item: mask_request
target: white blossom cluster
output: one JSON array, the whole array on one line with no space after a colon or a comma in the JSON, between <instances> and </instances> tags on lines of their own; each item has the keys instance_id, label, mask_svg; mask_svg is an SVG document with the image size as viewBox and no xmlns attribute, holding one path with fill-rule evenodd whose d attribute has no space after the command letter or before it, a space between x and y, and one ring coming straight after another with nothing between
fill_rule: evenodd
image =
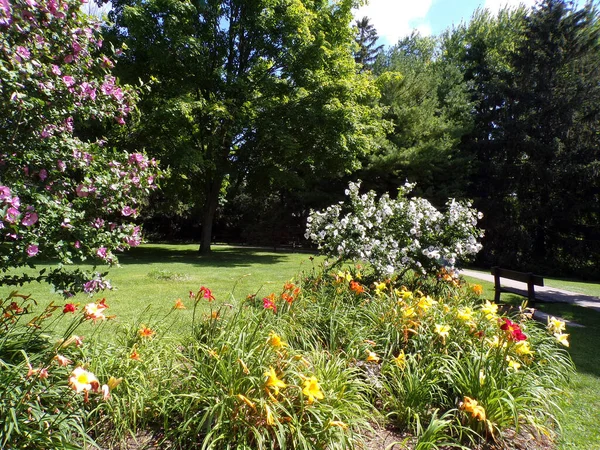
<instances>
[{"instance_id":1,"label":"white blossom cluster","mask_svg":"<svg viewBox=\"0 0 600 450\"><path fill-rule=\"evenodd\" d=\"M349 199L349 203L340 202L321 211L312 211L308 217L305 237L317 244L320 251L328 257L343 260L359 260L370 263L379 275L388 275L410 269L424 273L437 270L441 267L453 268L458 260L476 254L483 247L478 241L484 233L476 227L478 219L482 217L469 202L459 202L453 199L449 200L444 214L423 198L407 198L407 194L414 188L414 184L406 184L400 188L396 199L391 199L387 193L377 199L374 191L359 195L360 182L351 183L345 192Z\"/></svg>"}]
</instances>

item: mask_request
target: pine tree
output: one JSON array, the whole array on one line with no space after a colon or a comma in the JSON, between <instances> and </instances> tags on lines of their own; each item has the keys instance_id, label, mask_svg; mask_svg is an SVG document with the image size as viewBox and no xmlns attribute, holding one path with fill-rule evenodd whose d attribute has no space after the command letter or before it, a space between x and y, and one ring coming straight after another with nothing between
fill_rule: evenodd
<instances>
[{"instance_id":1,"label":"pine tree","mask_svg":"<svg viewBox=\"0 0 600 450\"><path fill-rule=\"evenodd\" d=\"M354 53L355 61L361 66L361 70L370 69L383 48L383 45L376 45L379 38L376 30L368 17L364 17L360 20L356 20L355 24L357 29L355 40L358 45L358 50Z\"/></svg>"}]
</instances>

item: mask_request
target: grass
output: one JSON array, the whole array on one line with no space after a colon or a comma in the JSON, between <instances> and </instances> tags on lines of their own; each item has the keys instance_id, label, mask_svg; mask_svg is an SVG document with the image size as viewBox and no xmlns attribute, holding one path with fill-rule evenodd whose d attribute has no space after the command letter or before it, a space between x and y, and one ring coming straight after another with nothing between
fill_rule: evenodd
<instances>
[{"instance_id":1,"label":"grass","mask_svg":"<svg viewBox=\"0 0 600 450\"><path fill-rule=\"evenodd\" d=\"M563 431L561 440L559 444L559 450L597 450L600 442L600 430L598 426L600 422L600 358L598 348L600 344L600 313L594 310L584 308L574 305L558 303L537 303L537 308L546 313L569 320L585 326L581 328L571 327L566 330L570 335L570 354L577 368L577 373L572 379L562 406L563 410L562 421ZM565 289L590 295L600 295L600 286L589 283L579 283L571 281L560 284L562 280L548 280L547 286ZM464 277L468 282L482 285L484 291L482 298L494 299L494 283L484 281L469 277ZM503 294L502 299L507 302L520 304L524 298L519 296Z\"/></svg>"},{"instance_id":2,"label":"grass","mask_svg":"<svg viewBox=\"0 0 600 450\"><path fill-rule=\"evenodd\" d=\"M104 297L110 308L106 313L116 316L116 320L106 325L109 331L115 324L136 322L141 316L141 321L151 321L153 316L162 317L171 309L176 299L186 300L190 291L197 292L201 285L210 288L217 300L233 303L245 298L249 294L267 295L274 291L280 291L284 282L291 279L301 272L312 270L313 264L308 253L275 252L254 248L223 246L213 246L213 252L208 256L199 256L197 245L146 244L132 249L120 256L120 266L110 269L108 277L115 289L93 296L93 300ZM32 283L19 288L20 293L30 294L43 305L53 300L60 305L64 303L62 297L53 293L47 284ZM92 301L87 295L79 294L69 302L84 304ZM15 288L1 286L0 295L5 296ZM190 310L178 313L182 321L189 320ZM84 325L81 331L85 336L92 332L92 327ZM39 264L38 269L52 266L49 264ZM104 332L108 339L111 335L105 327ZM91 265L80 265L79 267L91 269Z\"/></svg>"}]
</instances>

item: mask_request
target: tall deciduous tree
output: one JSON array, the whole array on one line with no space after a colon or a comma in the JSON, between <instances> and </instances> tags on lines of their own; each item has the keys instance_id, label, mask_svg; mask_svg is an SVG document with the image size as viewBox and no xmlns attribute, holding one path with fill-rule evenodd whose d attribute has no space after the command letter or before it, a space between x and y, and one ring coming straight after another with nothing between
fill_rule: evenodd
<instances>
[{"instance_id":1,"label":"tall deciduous tree","mask_svg":"<svg viewBox=\"0 0 600 450\"><path fill-rule=\"evenodd\" d=\"M201 204L201 252L209 252L214 217L221 196L229 180L241 178L270 184L275 177L284 184L289 179L301 179L321 173L343 173L357 165L357 156L370 148L372 136L378 131L377 111L369 106L378 93L367 77L358 75L351 51L353 35L350 25L353 0L330 1L326 0L114 0L111 17L114 21L113 34L130 49L117 67L125 80L140 77L151 84L151 93L141 100L140 109L144 115L135 138L171 166L174 176L170 183L185 186L184 190L195 205Z\"/></svg>"},{"instance_id":2,"label":"tall deciduous tree","mask_svg":"<svg viewBox=\"0 0 600 450\"><path fill-rule=\"evenodd\" d=\"M357 33L355 38L358 48L355 52L354 56L357 63L361 66L361 70L371 68L384 46L382 45L376 45L379 37L375 28L370 22L369 18L365 16L361 19L354 22L357 29Z\"/></svg>"}]
</instances>

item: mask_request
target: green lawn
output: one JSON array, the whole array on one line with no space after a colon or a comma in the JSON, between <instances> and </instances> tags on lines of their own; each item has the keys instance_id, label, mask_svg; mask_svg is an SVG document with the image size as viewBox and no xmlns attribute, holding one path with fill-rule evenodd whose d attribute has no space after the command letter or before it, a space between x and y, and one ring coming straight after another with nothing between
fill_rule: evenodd
<instances>
[{"instance_id":1,"label":"green lawn","mask_svg":"<svg viewBox=\"0 0 600 450\"><path fill-rule=\"evenodd\" d=\"M566 330L570 335L570 354L577 368L577 373L572 379L562 406L563 410L562 424L563 428L563 435L559 445L559 450L598 450L600 438L600 313L594 310L584 308L573 305L553 303L537 303L537 308L552 315L561 317L579 324L584 325L584 328L571 327ZM569 280L568 285L559 280L549 280L545 285L554 287L566 289L591 295L600 295L599 286L588 283L579 283ZM494 284L469 277L464 277L468 282L482 285L484 289L483 298L494 299ZM502 294L503 301L520 303L524 297Z\"/></svg>"},{"instance_id":2,"label":"green lawn","mask_svg":"<svg viewBox=\"0 0 600 450\"><path fill-rule=\"evenodd\" d=\"M218 300L233 303L245 298L248 294L267 295L272 292L280 292L284 282L296 276L302 271L312 270L314 262L309 259L311 255L306 253L276 252L253 248L222 246L213 246L213 252L208 256L199 256L197 245L146 244L132 249L120 256L120 267L112 267L108 277L115 289L90 297L81 293L68 301L83 304L104 297L109 308L105 313L115 315L116 319L103 328L107 337L111 337L110 329L118 324L142 321L150 321L152 317L163 317L172 307L177 298L188 302L189 290L197 292L201 285L208 287ZM47 284L34 283L18 288L21 293L30 294L43 305L53 300L60 305L65 303L62 296L52 293ZM191 310L177 312L180 319L190 319ZM87 335L97 328L84 325L80 333ZM1 287L0 295L5 296L15 288ZM91 266L80 265L86 268L91 270ZM39 268L47 266L40 263Z\"/></svg>"}]
</instances>

